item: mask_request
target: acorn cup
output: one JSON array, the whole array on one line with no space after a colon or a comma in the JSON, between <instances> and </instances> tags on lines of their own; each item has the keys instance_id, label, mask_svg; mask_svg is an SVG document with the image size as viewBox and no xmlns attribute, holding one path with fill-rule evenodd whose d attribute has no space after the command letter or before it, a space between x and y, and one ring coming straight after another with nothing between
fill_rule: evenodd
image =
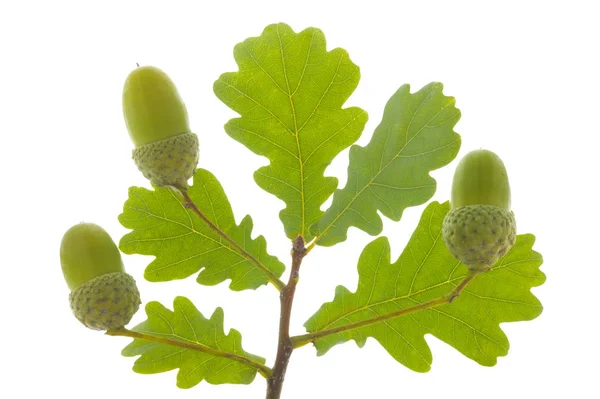
<instances>
[{"instance_id":1,"label":"acorn cup","mask_svg":"<svg viewBox=\"0 0 600 399\"><path fill-rule=\"evenodd\" d=\"M72 227L64 234L60 249L60 258L63 275L67 284L71 291L69 298L71 309L76 318L87 327L94 330L112 330L124 327L138 310L141 303L140 294L133 277L125 273L121 255L115 243L104 229L92 223L82 223Z\"/></svg>"},{"instance_id":2,"label":"acorn cup","mask_svg":"<svg viewBox=\"0 0 600 399\"><path fill-rule=\"evenodd\" d=\"M469 270L481 272L488 270L502 258L515 243L516 239L516 225L514 214L510 209L511 195L507 172L503 162L496 154L487 150L477 150L469 153L463 158L457 167L454 175L451 196L451 209L447 214L443 222L442 234L444 242L451 253L456 259L469 266Z\"/></svg>"},{"instance_id":3,"label":"acorn cup","mask_svg":"<svg viewBox=\"0 0 600 399\"><path fill-rule=\"evenodd\" d=\"M130 136L136 148L133 151L133 158L139 170L154 186L173 186L183 190L188 188L188 181L193 175L198 164L199 152L199 144L197 136L190 131L187 110L174 84L165 72L155 67L143 66L132 71L125 81L122 101L124 118Z\"/></svg>"}]
</instances>

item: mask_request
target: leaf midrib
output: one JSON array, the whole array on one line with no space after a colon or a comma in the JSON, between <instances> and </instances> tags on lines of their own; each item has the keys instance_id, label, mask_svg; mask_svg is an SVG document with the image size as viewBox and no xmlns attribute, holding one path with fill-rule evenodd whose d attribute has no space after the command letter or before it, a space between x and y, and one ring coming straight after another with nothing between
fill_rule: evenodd
<instances>
[{"instance_id":1,"label":"leaf midrib","mask_svg":"<svg viewBox=\"0 0 600 399\"><path fill-rule=\"evenodd\" d=\"M328 322L328 324L320 328L313 331L312 332L324 330L333 326L342 319L347 319L353 314L367 310L388 303L405 299L414 300L413 297L436 288L459 281L464 279L464 276L460 276L447 280L428 287L418 291L401 296L392 298L363 306L346 313L332 321ZM505 265L504 260L499 265L494 267L494 270L505 268L514 263L513 261ZM513 251L517 249L515 245L505 256L509 256ZM518 260L520 262L533 260L528 258L524 260ZM454 268L455 268L462 263L457 262ZM395 265L398 261L390 265L390 266ZM424 263L429 255L428 254L424 261ZM357 295L354 291L353 295Z\"/></svg>"},{"instance_id":2,"label":"leaf midrib","mask_svg":"<svg viewBox=\"0 0 600 399\"><path fill-rule=\"evenodd\" d=\"M282 66L286 84L288 97L294 125L294 133L297 150L297 159L299 164L300 178L301 215L301 236L304 236L305 222L305 197L304 172L301 147L299 137L299 132L297 124L297 119L295 107L293 99L293 95L291 92L287 71L283 46L279 29L279 25L277 25L277 32L280 48ZM303 74L298 83L297 89L302 84Z\"/></svg>"},{"instance_id":3,"label":"leaf midrib","mask_svg":"<svg viewBox=\"0 0 600 399\"><path fill-rule=\"evenodd\" d=\"M151 335L175 338L183 342L186 342L205 348L233 354L238 354L235 349L231 352L225 351L218 344L219 339L215 336L213 341L214 347L208 344L201 342L197 337L197 332L195 328L189 320L186 313L182 309L182 314L186 320L187 323L194 333L196 340L193 340L175 333L175 330L172 323L161 314L152 308L148 308L146 312L152 313L163 321L168 326L172 333L170 333L140 329L135 328L135 331ZM221 341L225 340L229 337L223 333L223 337ZM211 358L216 358L216 356L206 353L207 356ZM183 351L193 351L192 349L184 348ZM207 319L208 322L212 321L211 319Z\"/></svg>"},{"instance_id":4,"label":"leaf midrib","mask_svg":"<svg viewBox=\"0 0 600 399\"><path fill-rule=\"evenodd\" d=\"M149 216L184 227L189 230L191 234L196 234L209 240L217 245L219 249L225 249L234 254L250 265L252 269L258 269L267 275L267 280L270 270L264 265L260 268L252 262L248 262L246 258L239 253L228 246L223 244L220 240L217 240L193 228L193 224L189 226L175 220L160 216L152 212L148 209L143 209L130 206L125 206L125 208L144 213ZM182 262L180 261L175 263L164 265L160 270L169 268ZM137 197L141 199L148 208L148 206L145 201L136 193L133 194ZM188 260L197 256L201 256L207 252L193 256L187 259L183 260L184 261ZM184 208L185 213L190 217L189 212ZM179 205L183 207L183 205L178 201ZM162 202L159 201L161 205L162 208Z\"/></svg>"},{"instance_id":5,"label":"leaf midrib","mask_svg":"<svg viewBox=\"0 0 600 399\"><path fill-rule=\"evenodd\" d=\"M301 218L301 228L300 235L304 238L306 230L306 209L305 186L304 165L303 156L301 148L299 133L308 123L316 113L319 108L321 103L330 90L339 71L343 55L342 53L338 60L338 64L327 87L314 107L312 112L299 129L294 101L294 96L301 86L308 64L316 31L317 30L313 30L302 73L293 93L291 90L286 64L286 57L284 53L284 49L279 29L279 25L277 25L277 32L279 43L283 73L286 83L288 97L294 125L294 130L293 134L295 138L297 150L297 158L300 175ZM276 86L280 88L273 79L271 79Z\"/></svg>"}]
</instances>

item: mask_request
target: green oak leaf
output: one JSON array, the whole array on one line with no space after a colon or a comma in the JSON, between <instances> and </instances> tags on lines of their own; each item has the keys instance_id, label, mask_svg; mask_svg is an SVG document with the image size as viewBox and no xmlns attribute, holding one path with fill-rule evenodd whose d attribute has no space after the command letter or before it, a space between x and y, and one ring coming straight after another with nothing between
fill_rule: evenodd
<instances>
[{"instance_id":1,"label":"green oak leaf","mask_svg":"<svg viewBox=\"0 0 600 399\"><path fill-rule=\"evenodd\" d=\"M458 153L461 143L460 136L452 130L460 118L460 112L455 106L455 99L442 94L443 85L439 83L431 83L411 95L409 85L403 85L389 100L385 108L382 120L368 145L364 147L351 146L347 185L342 189L336 190L331 206L311 229L319 245L330 246L346 240L348 227L355 226L371 235L379 235L384 227L378 212L395 221L400 220L405 208L426 203L436 191L436 181L429 175L430 171L443 167L452 161Z\"/></svg>"},{"instance_id":2,"label":"green oak leaf","mask_svg":"<svg viewBox=\"0 0 600 399\"><path fill-rule=\"evenodd\" d=\"M269 282L273 282L283 273L285 266L275 257L267 254L265 237L251 238L253 224L250 216L246 216L237 226L231 206L222 187L214 175L204 169L197 169L193 179L193 184L188 190L189 195L206 217L245 250L256 258L262 267L257 266L241 255L235 247L223 239L195 214L184 206L183 200L173 190L157 187L153 190L133 186L129 190L129 198L125 203L123 212L118 219L124 227L134 230L121 238L119 248L126 254L154 255L156 259L149 264L145 271L145 279L155 282L186 278L200 271L197 282L204 285L216 285L230 278L230 288L235 291L247 289L254 289Z\"/></svg>"},{"instance_id":3,"label":"green oak leaf","mask_svg":"<svg viewBox=\"0 0 600 399\"><path fill-rule=\"evenodd\" d=\"M136 338L135 340L123 349L122 355L128 357L141 356L135 361L133 371L142 374L154 374L179 369L177 376L177 386L181 388L191 388L204 380L212 384L249 384L255 379L257 369L233 359L195 350ZM134 327L133 331L158 337L197 345L215 350L240 356L261 364L265 364L265 359L248 353L242 349L241 334L232 328L227 336L224 332L224 316L222 308L217 308L210 319L206 319L195 307L190 300L184 297L177 297L174 301L173 312L157 302L151 302L146 305L147 320Z\"/></svg>"},{"instance_id":4,"label":"green oak leaf","mask_svg":"<svg viewBox=\"0 0 600 399\"><path fill-rule=\"evenodd\" d=\"M318 29L311 27L297 34L287 25L281 23L268 26L259 37L250 38L235 46L234 56L239 68L239 72L223 73L214 84L214 91L218 98L242 116L228 122L225 126L226 133L257 154L269 158L270 164L257 170L254 175L256 183L262 188L285 202L286 206L279 214L289 239L301 234L307 242L313 238L307 228L318 221L323 213L320 208L337 187L337 178L324 176L324 171L338 153L356 141L360 136L367 120L367 113L359 108L353 107L342 109L343 105L357 86L360 78L359 68L351 62L346 51L339 48L327 52L324 34Z\"/></svg>"},{"instance_id":5,"label":"green oak leaf","mask_svg":"<svg viewBox=\"0 0 600 399\"><path fill-rule=\"evenodd\" d=\"M316 339L315 345L320 356L335 345L353 339L361 348L369 337L373 337L399 362L412 370L423 372L430 370L432 355L424 338L425 334L432 334L483 366L496 365L497 357L506 355L510 343L500 327L500 323L535 319L542 311L542 305L529 289L544 283L545 275L538 269L542 263L542 256L532 249L535 238L530 234L518 235L515 246L490 271L477 276L454 302L403 316L388 319L378 323ZM337 287L334 301L325 304L304 324L308 331L314 332L367 319L420 304L447 294L462 281L468 271L467 267L454 259L446 248L441 236L442 222L450 204L433 202L424 210L419 224L402 254L395 263L390 263L390 246L386 236L377 239L365 247L358 263L359 282L355 294L342 286Z\"/></svg>"}]
</instances>

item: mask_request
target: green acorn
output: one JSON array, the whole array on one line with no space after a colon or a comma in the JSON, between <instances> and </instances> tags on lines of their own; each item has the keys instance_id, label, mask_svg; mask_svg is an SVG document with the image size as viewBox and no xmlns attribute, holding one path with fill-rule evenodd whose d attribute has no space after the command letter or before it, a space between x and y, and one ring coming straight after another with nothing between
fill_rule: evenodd
<instances>
[{"instance_id":1,"label":"green acorn","mask_svg":"<svg viewBox=\"0 0 600 399\"><path fill-rule=\"evenodd\" d=\"M133 277L125 272L120 253L115 243L104 229L92 223L82 223L72 227L64 234L60 249L60 256L62 271L66 282L71 292L69 296L70 306L76 318L88 328L96 330L108 330L121 328L129 322L141 304L140 295Z\"/></svg>"},{"instance_id":2,"label":"green acorn","mask_svg":"<svg viewBox=\"0 0 600 399\"><path fill-rule=\"evenodd\" d=\"M516 225L514 214L510 209L511 195L507 172L503 162L496 154L487 150L476 150L467 154L458 165L454 175L451 197L451 209L447 214L443 222L442 234L444 242L451 253L456 259L468 265L471 270L482 271L489 269L513 246L516 240Z\"/></svg>"},{"instance_id":3,"label":"green acorn","mask_svg":"<svg viewBox=\"0 0 600 399\"><path fill-rule=\"evenodd\" d=\"M133 70L127 78L124 85L122 102L125 121L130 137L136 147L133 151L133 158L140 172L156 186L175 186L185 190L188 186L187 180L192 177L197 166L199 155L199 145L197 136L190 131L187 110L173 82L162 70L151 66L144 66Z\"/></svg>"}]
</instances>

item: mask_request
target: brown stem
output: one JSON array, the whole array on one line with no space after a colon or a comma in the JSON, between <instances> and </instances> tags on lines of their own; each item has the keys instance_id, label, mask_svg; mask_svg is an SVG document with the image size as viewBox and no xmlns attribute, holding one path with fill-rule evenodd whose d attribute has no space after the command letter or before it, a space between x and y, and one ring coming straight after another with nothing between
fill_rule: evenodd
<instances>
[{"instance_id":1,"label":"brown stem","mask_svg":"<svg viewBox=\"0 0 600 399\"><path fill-rule=\"evenodd\" d=\"M478 275L483 271L480 270L473 270L468 273L464 280L449 293L438 298L413 306L371 318L339 326L302 335L296 336L290 338L293 348L297 348L313 342L314 343L316 339L346 331L347 331L374 324L390 319L417 312L418 311L435 307L453 302L461 293L468 284Z\"/></svg>"},{"instance_id":2,"label":"brown stem","mask_svg":"<svg viewBox=\"0 0 600 399\"><path fill-rule=\"evenodd\" d=\"M231 238L204 215L189 196L186 189L179 187L173 187L179 192L183 198L185 207L192 210L205 224L230 244L231 244L236 251L243 257L255 265L265 273L270 281L280 292L284 289L285 285L277 276L258 260L239 245Z\"/></svg>"},{"instance_id":3,"label":"brown stem","mask_svg":"<svg viewBox=\"0 0 600 399\"><path fill-rule=\"evenodd\" d=\"M294 348L289 334L289 330L292 308L296 287L299 280L299 270L303 259L306 254L305 243L301 235L294 240L292 251L292 265L289 282L281 292L280 297L281 308L280 313L280 319L278 349L272 375L267 381L267 388L266 399L280 399L285 375L290 358Z\"/></svg>"},{"instance_id":4,"label":"brown stem","mask_svg":"<svg viewBox=\"0 0 600 399\"><path fill-rule=\"evenodd\" d=\"M273 370L267 366L257 362L249 358L232 353L219 350L199 344L175 340L159 337L122 328L120 329L106 331L106 335L115 336L121 336L174 346L180 347L206 353L218 357L222 357L245 364L246 365L257 370L265 378L271 378L273 374Z\"/></svg>"}]
</instances>

